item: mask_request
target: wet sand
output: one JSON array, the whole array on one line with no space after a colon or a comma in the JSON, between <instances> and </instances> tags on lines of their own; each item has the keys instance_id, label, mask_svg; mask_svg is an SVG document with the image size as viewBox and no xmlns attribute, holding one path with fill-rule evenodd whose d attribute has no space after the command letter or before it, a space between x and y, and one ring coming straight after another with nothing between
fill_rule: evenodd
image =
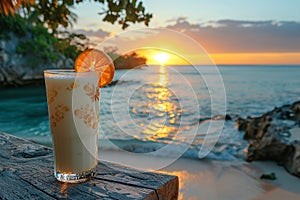
<instances>
[{"instance_id":1,"label":"wet sand","mask_svg":"<svg viewBox=\"0 0 300 200\"><path fill-rule=\"evenodd\" d=\"M300 199L300 179L287 173L284 168L272 162L257 162L249 163L241 161L217 161L205 159L201 160L195 160L183 158L179 158L174 163L157 171L159 172L177 175L179 178L180 183L179 194L179 199L189 200L204 199L214 200L223 199L238 199L242 200L255 199L276 199L286 200L293 199ZM131 167L135 166L139 169L153 171L151 168L155 166L155 163L166 163L166 158L149 156L142 154L131 154L113 150L111 151L100 151L100 159L122 164L126 164ZM259 178L263 174L268 174L272 172L276 173L277 180L263 180Z\"/></svg>"}]
</instances>

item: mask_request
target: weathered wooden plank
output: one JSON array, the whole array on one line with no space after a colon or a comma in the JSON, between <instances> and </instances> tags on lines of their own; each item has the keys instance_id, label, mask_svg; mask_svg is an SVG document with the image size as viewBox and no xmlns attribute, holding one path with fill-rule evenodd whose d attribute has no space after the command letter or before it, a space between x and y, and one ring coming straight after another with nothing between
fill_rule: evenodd
<instances>
[{"instance_id":1,"label":"weathered wooden plank","mask_svg":"<svg viewBox=\"0 0 300 200\"><path fill-rule=\"evenodd\" d=\"M105 199L144 199L151 195L152 199L157 199L156 194L154 190L127 185L122 183L118 183L102 180L93 179L85 183L79 184L71 184L61 183L55 180L54 176L52 174L53 170L49 168L42 171L35 168L39 168L38 163L33 170L25 170L19 175L22 179L26 180L36 187L57 198L72 196L72 199L94 199L98 198ZM51 187L48 186L51 185Z\"/></svg>"},{"instance_id":2,"label":"weathered wooden plank","mask_svg":"<svg viewBox=\"0 0 300 200\"><path fill-rule=\"evenodd\" d=\"M47 156L52 155L52 150L49 148L45 147L41 145L35 144L27 140L24 140L20 138L7 134L3 133L0 132L0 145L1 147L0 152L0 156L4 157L8 159L17 159L19 158L24 160L24 158L37 158L41 156Z\"/></svg>"},{"instance_id":3,"label":"weathered wooden plank","mask_svg":"<svg viewBox=\"0 0 300 200\"><path fill-rule=\"evenodd\" d=\"M0 199L55 199L53 198L42 191L38 190L35 188L30 184L22 179L14 173L14 169L10 168L0 168Z\"/></svg>"},{"instance_id":4,"label":"weathered wooden plank","mask_svg":"<svg viewBox=\"0 0 300 200\"><path fill-rule=\"evenodd\" d=\"M93 180L80 184L67 184L56 181L53 175L53 154L52 149L0 132L0 169L10 169L10 173L6 172L1 174L11 181L12 177L16 179L15 187L27 186L32 189L27 191L29 195L37 196L42 199L45 196L49 198L53 198L92 199L177 199L178 193L178 177L162 174L138 171L133 169L100 160L98 167L98 174ZM13 191L13 187L9 187L9 185L3 183L3 187ZM0 198L4 198L2 194L0 190Z\"/></svg>"},{"instance_id":5,"label":"weathered wooden plank","mask_svg":"<svg viewBox=\"0 0 300 200\"><path fill-rule=\"evenodd\" d=\"M112 181L120 183L125 183L139 187L141 187L156 190L159 199L178 199L178 193L173 191L178 191L178 186L179 184L178 177L174 176L167 175L159 173L144 172L118 165L118 164L102 161L98 164L100 165L96 178L96 179Z\"/></svg>"},{"instance_id":6,"label":"weathered wooden plank","mask_svg":"<svg viewBox=\"0 0 300 200\"><path fill-rule=\"evenodd\" d=\"M111 182L103 180L97 180L97 179L81 184L63 184L56 180L53 175L53 168L52 151L42 146L30 143L29 141L24 141L24 143L17 138L6 135L5 139L11 139L6 141L6 145L1 146L6 148L6 152L3 147L0 151L0 166L5 165L11 166L10 168L18 178L29 183L31 191L33 187L39 191L43 191L47 194L55 198L66 198L70 196L74 199L128 199L157 199L155 191L150 189L136 187L120 183ZM19 164L22 163L22 166Z\"/></svg>"}]
</instances>

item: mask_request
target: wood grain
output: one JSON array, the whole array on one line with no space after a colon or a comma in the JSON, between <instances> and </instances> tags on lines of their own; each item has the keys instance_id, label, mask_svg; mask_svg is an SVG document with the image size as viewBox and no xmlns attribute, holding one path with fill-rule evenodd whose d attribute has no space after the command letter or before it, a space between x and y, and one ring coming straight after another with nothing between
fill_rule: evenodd
<instances>
[{"instance_id":1,"label":"wood grain","mask_svg":"<svg viewBox=\"0 0 300 200\"><path fill-rule=\"evenodd\" d=\"M98 172L95 178L87 182L79 184L72 184L62 183L56 180L53 175L53 154L52 149L31 142L5 133L0 133L0 199L83 199L120 199L124 200L131 199L144 199L148 200L157 199L165 199L170 200L178 198L178 177L157 173L139 171L116 164L103 161L99 161L98 168Z\"/></svg>"}]
</instances>

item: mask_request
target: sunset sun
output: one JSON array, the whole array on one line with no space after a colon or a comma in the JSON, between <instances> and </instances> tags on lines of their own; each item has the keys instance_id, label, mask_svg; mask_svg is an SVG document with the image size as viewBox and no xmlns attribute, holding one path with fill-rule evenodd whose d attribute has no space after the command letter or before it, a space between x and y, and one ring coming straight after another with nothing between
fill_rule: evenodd
<instances>
[{"instance_id":1,"label":"sunset sun","mask_svg":"<svg viewBox=\"0 0 300 200\"><path fill-rule=\"evenodd\" d=\"M162 65L163 65L169 60L170 56L169 54L164 52L162 52L155 54L153 57L156 61Z\"/></svg>"}]
</instances>

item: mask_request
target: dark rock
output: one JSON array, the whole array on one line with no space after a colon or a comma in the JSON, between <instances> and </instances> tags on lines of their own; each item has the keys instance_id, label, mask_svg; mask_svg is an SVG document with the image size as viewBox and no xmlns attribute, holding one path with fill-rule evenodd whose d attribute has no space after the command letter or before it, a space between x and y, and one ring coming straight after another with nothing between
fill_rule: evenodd
<instances>
[{"instance_id":1,"label":"dark rock","mask_svg":"<svg viewBox=\"0 0 300 200\"><path fill-rule=\"evenodd\" d=\"M243 131L245 131L247 127L248 121L249 120L240 117L235 121L237 122L238 130Z\"/></svg>"},{"instance_id":2,"label":"dark rock","mask_svg":"<svg viewBox=\"0 0 300 200\"><path fill-rule=\"evenodd\" d=\"M292 145L290 145L290 147L286 149L285 155L286 157L286 162L283 164L286 170L292 174L296 175L296 176L300 177L300 141L294 141Z\"/></svg>"},{"instance_id":3,"label":"dark rock","mask_svg":"<svg viewBox=\"0 0 300 200\"><path fill-rule=\"evenodd\" d=\"M277 179L275 173L273 172L269 174L262 174L260 178L260 179L275 180Z\"/></svg>"},{"instance_id":4,"label":"dark rock","mask_svg":"<svg viewBox=\"0 0 300 200\"><path fill-rule=\"evenodd\" d=\"M272 143L264 145L263 145L259 143L249 144L246 160L249 162L256 160L266 160L275 161L279 163L280 164L282 164L283 159L285 159L281 156L285 154L283 153L286 153L287 147L287 145L280 143Z\"/></svg>"},{"instance_id":5,"label":"dark rock","mask_svg":"<svg viewBox=\"0 0 300 200\"><path fill-rule=\"evenodd\" d=\"M226 114L225 116L225 120L232 120L232 117L230 115Z\"/></svg>"},{"instance_id":6,"label":"dark rock","mask_svg":"<svg viewBox=\"0 0 300 200\"><path fill-rule=\"evenodd\" d=\"M244 137L249 143L246 160L248 161L261 160L270 160L275 161L279 164L284 166L290 173L300 177L300 142L295 136L293 140L292 137L290 130L296 127L299 127L300 117L300 100L290 105L285 105L281 107L275 108L271 111L266 113L259 117L251 118L253 117L247 117L247 119L239 118L236 120L239 130L245 131Z\"/></svg>"},{"instance_id":7,"label":"dark rock","mask_svg":"<svg viewBox=\"0 0 300 200\"><path fill-rule=\"evenodd\" d=\"M296 102L292 105L292 108L294 112L294 120L300 127L300 101Z\"/></svg>"}]
</instances>

